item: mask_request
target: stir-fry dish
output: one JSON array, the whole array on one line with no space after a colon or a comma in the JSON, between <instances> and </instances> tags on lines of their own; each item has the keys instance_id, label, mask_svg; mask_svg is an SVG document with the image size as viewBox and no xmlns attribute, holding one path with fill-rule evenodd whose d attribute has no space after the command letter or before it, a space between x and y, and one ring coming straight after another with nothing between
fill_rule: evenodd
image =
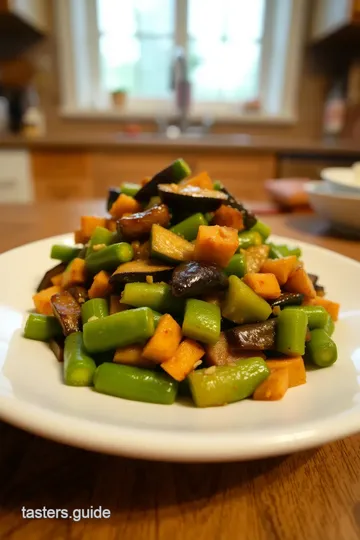
<instances>
[{"instance_id":1,"label":"stir-fry dish","mask_svg":"<svg viewBox=\"0 0 360 540\"><path fill-rule=\"evenodd\" d=\"M221 183L212 179L206 172L193 176L185 160L179 159L141 184L126 183L109 191L107 205L108 217L83 216L73 245L53 245L50 257L60 262L44 275L33 298L36 312L29 314L24 331L24 337L46 342L62 363L64 384L75 386L93 386L97 392L132 400L171 405L179 395L191 397L195 406L204 407L223 405L251 397L255 400L280 400L290 388L306 383L306 365L322 368L332 365L337 360L337 346L331 338L339 311L339 304L325 298L325 288L318 284L318 276L308 273L301 258L301 249L269 242L270 229L235 199Z\"/></svg>"}]
</instances>

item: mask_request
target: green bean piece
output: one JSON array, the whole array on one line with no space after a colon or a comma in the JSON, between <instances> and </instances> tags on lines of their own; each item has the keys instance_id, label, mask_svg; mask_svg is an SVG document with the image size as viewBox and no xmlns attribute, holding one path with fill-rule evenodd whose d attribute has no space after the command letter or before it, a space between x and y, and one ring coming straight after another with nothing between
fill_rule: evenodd
<instances>
[{"instance_id":1,"label":"green bean piece","mask_svg":"<svg viewBox=\"0 0 360 540\"><path fill-rule=\"evenodd\" d=\"M153 315L155 328L156 329L160 320L160 319L162 316L162 314L154 310L151 311L153 311Z\"/></svg>"},{"instance_id":2,"label":"green bean piece","mask_svg":"<svg viewBox=\"0 0 360 540\"><path fill-rule=\"evenodd\" d=\"M244 277L244 276L247 272L247 268L246 257L244 253L238 253L233 256L230 261L228 265L224 270L224 271L228 276L233 275L234 275L240 278Z\"/></svg>"},{"instance_id":3,"label":"green bean piece","mask_svg":"<svg viewBox=\"0 0 360 540\"><path fill-rule=\"evenodd\" d=\"M50 256L53 259L59 260L63 262L69 262L78 256L81 250L82 249L74 246L70 246L63 244L56 244L52 246Z\"/></svg>"},{"instance_id":4,"label":"green bean piece","mask_svg":"<svg viewBox=\"0 0 360 540\"><path fill-rule=\"evenodd\" d=\"M147 284L149 283L127 283L122 294L121 303L127 304L136 307L140 307L145 306L161 313L179 314L180 316L184 311L185 301L181 298L177 298L172 295L170 285L159 283Z\"/></svg>"},{"instance_id":5,"label":"green bean piece","mask_svg":"<svg viewBox=\"0 0 360 540\"><path fill-rule=\"evenodd\" d=\"M315 329L310 332L311 338L306 345L306 360L310 361L314 364L320 367L327 367L333 364L337 359L337 347L335 343L323 329Z\"/></svg>"},{"instance_id":6,"label":"green bean piece","mask_svg":"<svg viewBox=\"0 0 360 540\"><path fill-rule=\"evenodd\" d=\"M112 243L114 233L103 227L97 226L91 236L86 250L86 257L87 257L94 252L94 246L98 245L103 245L107 246Z\"/></svg>"},{"instance_id":7,"label":"green bean piece","mask_svg":"<svg viewBox=\"0 0 360 540\"><path fill-rule=\"evenodd\" d=\"M91 273L96 274L102 270L111 271L115 270L120 264L131 261L133 257L133 249L131 245L125 242L121 242L119 243L110 245L96 252L91 253L85 260L86 267Z\"/></svg>"},{"instance_id":8,"label":"green bean piece","mask_svg":"<svg viewBox=\"0 0 360 540\"><path fill-rule=\"evenodd\" d=\"M332 318L328 312L327 320L326 323L324 327L324 331L331 337L334 332L335 328L335 324Z\"/></svg>"},{"instance_id":9,"label":"green bean piece","mask_svg":"<svg viewBox=\"0 0 360 540\"><path fill-rule=\"evenodd\" d=\"M109 316L109 309L107 300L103 298L94 298L87 301L81 305L81 315L83 324L87 323L90 319L93 320L100 319Z\"/></svg>"},{"instance_id":10,"label":"green bean piece","mask_svg":"<svg viewBox=\"0 0 360 540\"><path fill-rule=\"evenodd\" d=\"M137 192L141 189L141 185L140 184L132 183L128 182L130 183L125 183L121 184L120 188L122 193L128 196L133 197L135 196Z\"/></svg>"},{"instance_id":11,"label":"green bean piece","mask_svg":"<svg viewBox=\"0 0 360 540\"><path fill-rule=\"evenodd\" d=\"M152 403L165 404L169 405L174 403L177 393L178 383L167 375L163 373L141 368L119 364L111 363L104 363L97 368L94 378L94 385L97 392L130 400Z\"/></svg>"},{"instance_id":12,"label":"green bean piece","mask_svg":"<svg viewBox=\"0 0 360 540\"><path fill-rule=\"evenodd\" d=\"M66 385L75 386L91 386L96 367L95 361L89 356L84 347L82 332L74 332L66 337L64 348L64 380Z\"/></svg>"},{"instance_id":13,"label":"green bean piece","mask_svg":"<svg viewBox=\"0 0 360 540\"><path fill-rule=\"evenodd\" d=\"M263 359L259 357L255 357L239 361L235 366L220 366L197 370L192 372L188 377L190 388L194 402L197 407L204 407L219 406L242 400L252 395L256 389L269 375L270 371Z\"/></svg>"},{"instance_id":14,"label":"green bean piece","mask_svg":"<svg viewBox=\"0 0 360 540\"><path fill-rule=\"evenodd\" d=\"M257 222L251 229L251 231L259 233L264 241L270 236L271 232L271 228L266 224L259 220L257 220Z\"/></svg>"},{"instance_id":15,"label":"green bean piece","mask_svg":"<svg viewBox=\"0 0 360 540\"><path fill-rule=\"evenodd\" d=\"M292 248L286 245L276 245L271 243L267 244L270 246L269 257L273 259L287 257L293 255L297 257L301 257L302 253L301 249L298 247Z\"/></svg>"},{"instance_id":16,"label":"green bean piece","mask_svg":"<svg viewBox=\"0 0 360 540\"><path fill-rule=\"evenodd\" d=\"M276 350L286 355L293 356L303 355L305 352L305 341L308 323L308 318L306 312L298 309L287 309L282 310L277 319L278 322L276 336Z\"/></svg>"},{"instance_id":17,"label":"green bean piece","mask_svg":"<svg viewBox=\"0 0 360 540\"><path fill-rule=\"evenodd\" d=\"M205 216L201 213L196 213L175 225L170 230L175 233L189 241L195 240L197 236L199 227L202 225L207 225L208 223L205 218Z\"/></svg>"},{"instance_id":18,"label":"green bean piece","mask_svg":"<svg viewBox=\"0 0 360 540\"><path fill-rule=\"evenodd\" d=\"M246 231L244 231L239 233L238 238L239 238L239 242L238 251L241 249L246 249L253 246L258 246L262 244L263 240L259 232L250 230Z\"/></svg>"},{"instance_id":19,"label":"green bean piece","mask_svg":"<svg viewBox=\"0 0 360 540\"><path fill-rule=\"evenodd\" d=\"M62 335L62 330L60 325L58 321L54 316L50 316L34 313L30 313L27 319L24 330L24 338L31 339L41 341L48 341L54 337Z\"/></svg>"},{"instance_id":20,"label":"green bean piece","mask_svg":"<svg viewBox=\"0 0 360 540\"><path fill-rule=\"evenodd\" d=\"M127 346L136 343L143 343L152 336L155 330L154 319L152 310L146 307L143 307L135 309L131 309L87 322L83 325L84 341L86 349L91 353L96 353Z\"/></svg>"},{"instance_id":21,"label":"green bean piece","mask_svg":"<svg viewBox=\"0 0 360 540\"><path fill-rule=\"evenodd\" d=\"M214 216L214 212L208 212L204 214L204 216L208 224L210 224Z\"/></svg>"},{"instance_id":22,"label":"green bean piece","mask_svg":"<svg viewBox=\"0 0 360 540\"><path fill-rule=\"evenodd\" d=\"M258 295L240 279L234 275L229 276L229 286L222 307L222 316L228 319L239 324L258 322L264 321L268 319L272 313L272 309L266 301Z\"/></svg>"},{"instance_id":23,"label":"green bean piece","mask_svg":"<svg viewBox=\"0 0 360 540\"><path fill-rule=\"evenodd\" d=\"M201 300L193 299L188 299L186 303L185 315L182 327L183 336L184 335L195 340L210 344L214 344L219 340L221 324L221 314L219 306Z\"/></svg>"},{"instance_id":24,"label":"green bean piece","mask_svg":"<svg viewBox=\"0 0 360 540\"><path fill-rule=\"evenodd\" d=\"M308 326L310 330L318 328L324 328L328 321L328 312L321 306L288 306L283 309L288 310L299 310L305 312L308 318Z\"/></svg>"},{"instance_id":25,"label":"green bean piece","mask_svg":"<svg viewBox=\"0 0 360 540\"><path fill-rule=\"evenodd\" d=\"M223 189L223 185L219 180L215 180L213 184L213 190L220 191Z\"/></svg>"}]
</instances>

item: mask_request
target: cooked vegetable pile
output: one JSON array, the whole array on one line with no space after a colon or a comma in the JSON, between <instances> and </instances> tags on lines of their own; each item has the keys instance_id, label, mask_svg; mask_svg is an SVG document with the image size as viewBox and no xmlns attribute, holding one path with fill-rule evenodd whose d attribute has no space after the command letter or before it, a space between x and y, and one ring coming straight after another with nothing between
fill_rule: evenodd
<instances>
[{"instance_id":1,"label":"cooked vegetable pile","mask_svg":"<svg viewBox=\"0 0 360 540\"><path fill-rule=\"evenodd\" d=\"M53 245L50 256L60 262L45 274L33 298L36 312L29 315L24 332L25 337L47 342L63 365L64 383L73 386L94 386L96 391L126 399L165 404L173 404L178 394L191 396L197 407L222 405L252 397L256 400L277 400L282 398L289 388L306 383L306 364L325 368L337 360L337 347L331 338L340 305L326 299L324 287L318 284L318 277L305 271L300 249L269 243L270 229L243 206L217 181L213 181L206 172L191 177L189 166L180 158L153 177L145 179L142 184L125 183L119 188L110 188L107 207L110 217L82 216L80 229L75 232L75 246Z\"/></svg>"}]
</instances>

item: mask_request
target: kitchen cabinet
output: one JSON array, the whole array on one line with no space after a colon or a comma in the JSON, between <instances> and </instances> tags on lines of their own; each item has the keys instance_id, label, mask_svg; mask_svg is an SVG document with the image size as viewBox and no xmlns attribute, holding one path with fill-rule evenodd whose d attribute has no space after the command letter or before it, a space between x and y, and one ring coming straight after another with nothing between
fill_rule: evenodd
<instances>
[{"instance_id":1,"label":"kitchen cabinet","mask_svg":"<svg viewBox=\"0 0 360 540\"><path fill-rule=\"evenodd\" d=\"M47 8L48 8L46 0L0 0L0 17L3 15L7 16L10 15L23 22L38 32L44 33L48 31L49 21Z\"/></svg>"},{"instance_id":2,"label":"kitchen cabinet","mask_svg":"<svg viewBox=\"0 0 360 540\"><path fill-rule=\"evenodd\" d=\"M350 167L354 162L354 158L348 157L320 156L313 157L298 157L284 156L279 159L278 172L278 178L308 178L312 180L319 180L320 176L321 170L328 167Z\"/></svg>"},{"instance_id":3,"label":"kitchen cabinet","mask_svg":"<svg viewBox=\"0 0 360 540\"><path fill-rule=\"evenodd\" d=\"M340 31L359 25L358 29L360 37L360 0L315 0L313 7L313 14L311 30L311 41L316 42L334 36Z\"/></svg>"},{"instance_id":4,"label":"kitchen cabinet","mask_svg":"<svg viewBox=\"0 0 360 540\"><path fill-rule=\"evenodd\" d=\"M34 199L33 191L33 187L30 162L30 153L26 150L0 150L0 203L25 203L30 202Z\"/></svg>"}]
</instances>

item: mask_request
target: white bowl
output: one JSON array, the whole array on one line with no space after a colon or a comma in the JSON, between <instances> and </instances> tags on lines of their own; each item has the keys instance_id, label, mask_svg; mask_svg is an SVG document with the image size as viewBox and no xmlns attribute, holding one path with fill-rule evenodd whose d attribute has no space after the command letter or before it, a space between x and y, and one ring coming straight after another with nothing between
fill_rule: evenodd
<instances>
[{"instance_id":1,"label":"white bowl","mask_svg":"<svg viewBox=\"0 0 360 540\"><path fill-rule=\"evenodd\" d=\"M308 193L311 206L319 215L330 221L333 226L342 232L360 234L360 190L359 194L335 191L327 184L321 181L316 182L309 182L305 184L305 189Z\"/></svg>"},{"instance_id":2,"label":"white bowl","mask_svg":"<svg viewBox=\"0 0 360 540\"><path fill-rule=\"evenodd\" d=\"M352 167L326 168L321 171L320 177L328 183L334 191L339 192L347 192L358 193L360 196L360 184L359 163L357 163Z\"/></svg>"}]
</instances>

